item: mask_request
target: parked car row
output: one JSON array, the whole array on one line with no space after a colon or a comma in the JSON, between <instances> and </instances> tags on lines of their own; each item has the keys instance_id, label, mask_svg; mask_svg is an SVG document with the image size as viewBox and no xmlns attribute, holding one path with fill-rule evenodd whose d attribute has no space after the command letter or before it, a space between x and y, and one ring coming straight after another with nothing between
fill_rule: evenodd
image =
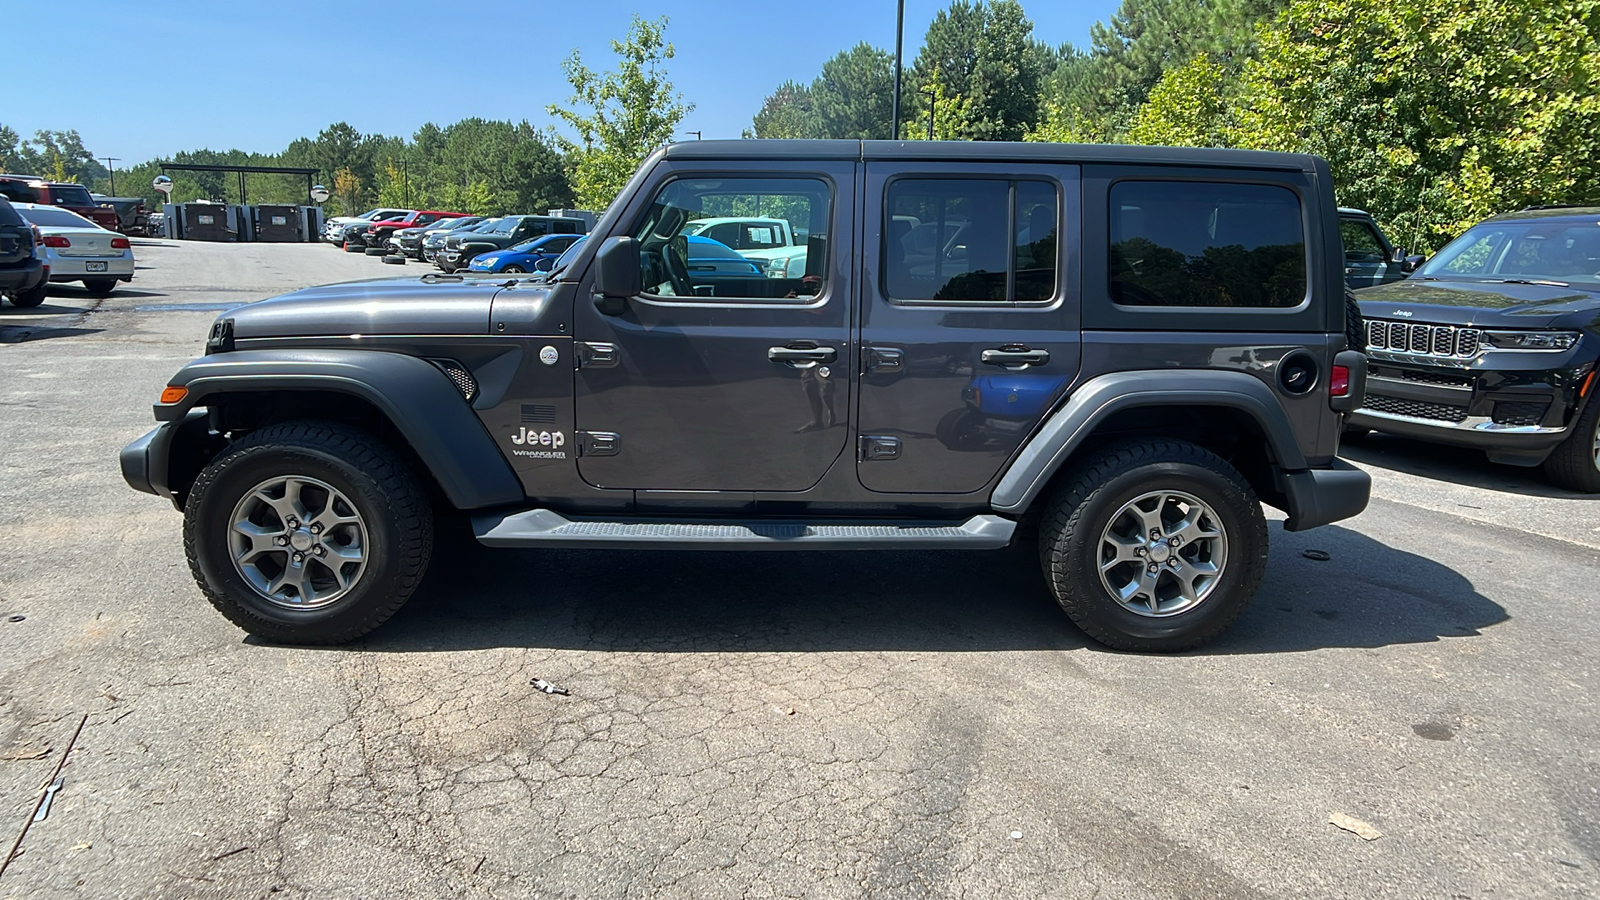
<instances>
[{"instance_id":1,"label":"parked car row","mask_svg":"<svg viewBox=\"0 0 1600 900\"><path fill-rule=\"evenodd\" d=\"M134 275L134 257L129 239L67 209L41 203L13 202L0 196L0 291L18 307L40 306L51 283L80 282L93 297L108 297L120 282L130 281Z\"/></svg>"},{"instance_id":2,"label":"parked car row","mask_svg":"<svg viewBox=\"0 0 1600 900\"><path fill-rule=\"evenodd\" d=\"M13 203L27 203L59 207L75 213L108 230L117 231L121 223L116 210L99 205L84 185L67 182L52 182L37 176L0 174L0 195Z\"/></svg>"}]
</instances>

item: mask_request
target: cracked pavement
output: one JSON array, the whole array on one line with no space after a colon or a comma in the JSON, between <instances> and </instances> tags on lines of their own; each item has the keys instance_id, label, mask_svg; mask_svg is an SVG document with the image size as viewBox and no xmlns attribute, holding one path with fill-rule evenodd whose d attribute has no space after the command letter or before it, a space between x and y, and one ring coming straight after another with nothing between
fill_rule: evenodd
<instances>
[{"instance_id":1,"label":"cracked pavement","mask_svg":"<svg viewBox=\"0 0 1600 900\"><path fill-rule=\"evenodd\" d=\"M122 484L115 452L152 426L148 405L177 366L198 353L215 308L317 282L418 273L319 246L137 243L138 280L99 305L67 287L37 310L0 309L0 842L14 841L81 715L89 715L47 819L32 826L0 884L6 898L641 897L1591 897L1600 892L1600 627L1591 612L1600 564L1600 505L1552 490L1536 472L1495 467L1475 456L1379 437L1349 453L1376 475L1375 502L1360 519L1297 535L1272 525L1272 562L1255 604L1218 643L1168 658L1112 653L1089 643L1049 601L1029 548L990 553L776 554L493 551L446 530L423 590L380 631L347 648L291 649L251 641L206 605L183 564L178 512ZM1328 823L1331 812L1355 816L1384 832L1371 843ZM548 696L528 684L537 676L571 691Z\"/></svg>"}]
</instances>

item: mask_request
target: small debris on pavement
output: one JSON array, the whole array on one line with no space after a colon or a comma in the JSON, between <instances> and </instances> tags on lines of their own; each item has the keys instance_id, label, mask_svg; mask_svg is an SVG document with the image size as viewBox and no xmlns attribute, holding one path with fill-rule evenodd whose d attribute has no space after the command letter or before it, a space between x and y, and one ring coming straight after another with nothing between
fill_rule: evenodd
<instances>
[{"instance_id":1,"label":"small debris on pavement","mask_svg":"<svg viewBox=\"0 0 1600 900\"><path fill-rule=\"evenodd\" d=\"M1316 561L1327 561L1331 559L1331 555L1327 551L1312 549L1307 549L1302 552L1302 556L1308 559Z\"/></svg>"},{"instance_id":2,"label":"small debris on pavement","mask_svg":"<svg viewBox=\"0 0 1600 900\"><path fill-rule=\"evenodd\" d=\"M234 849L222 852L211 857L211 861L217 861L246 851L250 849L248 846L240 846Z\"/></svg>"},{"instance_id":3,"label":"small debris on pavement","mask_svg":"<svg viewBox=\"0 0 1600 900\"><path fill-rule=\"evenodd\" d=\"M42 759L49 753L51 748L47 746L39 748L18 748L0 751L0 760L17 761Z\"/></svg>"},{"instance_id":4,"label":"small debris on pavement","mask_svg":"<svg viewBox=\"0 0 1600 900\"><path fill-rule=\"evenodd\" d=\"M1021 840L1024 836L1022 831L1012 831L1010 834L1010 838L1013 840Z\"/></svg>"},{"instance_id":5,"label":"small debris on pavement","mask_svg":"<svg viewBox=\"0 0 1600 900\"><path fill-rule=\"evenodd\" d=\"M1383 833L1368 823L1342 813L1335 812L1330 814L1329 823L1339 828L1350 832L1367 841L1373 841L1382 837Z\"/></svg>"},{"instance_id":6,"label":"small debris on pavement","mask_svg":"<svg viewBox=\"0 0 1600 900\"><path fill-rule=\"evenodd\" d=\"M791 716L795 715L795 709L791 707L780 707L775 707L775 711L780 715Z\"/></svg>"},{"instance_id":7,"label":"small debris on pavement","mask_svg":"<svg viewBox=\"0 0 1600 900\"><path fill-rule=\"evenodd\" d=\"M88 842L81 842L72 846L70 850L77 851L92 849L92 843Z\"/></svg>"},{"instance_id":8,"label":"small debris on pavement","mask_svg":"<svg viewBox=\"0 0 1600 900\"><path fill-rule=\"evenodd\" d=\"M26 616L21 614L13 614L8 617L8 621L14 623L18 623L25 620Z\"/></svg>"},{"instance_id":9,"label":"small debris on pavement","mask_svg":"<svg viewBox=\"0 0 1600 900\"><path fill-rule=\"evenodd\" d=\"M566 689L555 685L538 678L533 678L530 683L535 688L545 693L555 695L569 695L570 692Z\"/></svg>"}]
</instances>

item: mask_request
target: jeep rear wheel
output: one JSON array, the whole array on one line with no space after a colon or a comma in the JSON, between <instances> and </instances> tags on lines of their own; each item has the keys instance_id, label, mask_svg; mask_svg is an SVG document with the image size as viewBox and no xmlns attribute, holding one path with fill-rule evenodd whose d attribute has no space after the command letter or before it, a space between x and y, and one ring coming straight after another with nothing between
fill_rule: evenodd
<instances>
[{"instance_id":1,"label":"jeep rear wheel","mask_svg":"<svg viewBox=\"0 0 1600 900\"><path fill-rule=\"evenodd\" d=\"M1226 461L1197 445L1175 440L1152 440L1111 446L1074 472L1049 502L1041 529L1040 560L1054 597L1071 618L1095 640L1120 650L1173 651L1191 648L1214 638L1240 614L1252 598L1264 573L1268 543L1264 516L1249 483Z\"/></svg>"},{"instance_id":2,"label":"jeep rear wheel","mask_svg":"<svg viewBox=\"0 0 1600 900\"><path fill-rule=\"evenodd\" d=\"M251 433L227 449L203 470L186 500L184 528L185 548L193 575L209 601L230 620L252 634L277 643L332 644L350 641L378 627L405 603L422 579L432 548L432 518L426 497L408 467L393 451L363 432L333 423L296 422L270 426Z\"/></svg>"}]
</instances>

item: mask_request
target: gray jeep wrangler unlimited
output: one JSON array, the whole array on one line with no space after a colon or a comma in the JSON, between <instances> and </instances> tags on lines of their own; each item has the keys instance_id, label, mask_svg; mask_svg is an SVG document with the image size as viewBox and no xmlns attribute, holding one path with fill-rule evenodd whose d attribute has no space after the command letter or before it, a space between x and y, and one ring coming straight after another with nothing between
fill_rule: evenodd
<instances>
[{"instance_id":1,"label":"gray jeep wrangler unlimited","mask_svg":"<svg viewBox=\"0 0 1600 900\"><path fill-rule=\"evenodd\" d=\"M746 550L995 549L1035 538L1047 585L1066 612L1094 639L1125 650L1180 650L1213 638L1241 613L1263 577L1269 536L1260 502L1285 510L1290 531L1355 516L1368 503L1369 477L1335 458L1343 414L1360 402L1366 369L1346 292L1338 216L1328 167L1316 157L1232 151L994 143L710 141L671 145L648 158L590 236L541 276L473 279L439 275L318 287L242 306L215 321L203 356L178 371L154 408L159 427L121 452L122 471L132 487L169 498L183 511L186 553L201 590L228 619L269 641L343 643L377 628L417 589L429 562L435 516L466 513L478 540L491 547ZM806 252L778 267L713 264L693 222L730 217L786 219Z\"/></svg>"}]
</instances>

